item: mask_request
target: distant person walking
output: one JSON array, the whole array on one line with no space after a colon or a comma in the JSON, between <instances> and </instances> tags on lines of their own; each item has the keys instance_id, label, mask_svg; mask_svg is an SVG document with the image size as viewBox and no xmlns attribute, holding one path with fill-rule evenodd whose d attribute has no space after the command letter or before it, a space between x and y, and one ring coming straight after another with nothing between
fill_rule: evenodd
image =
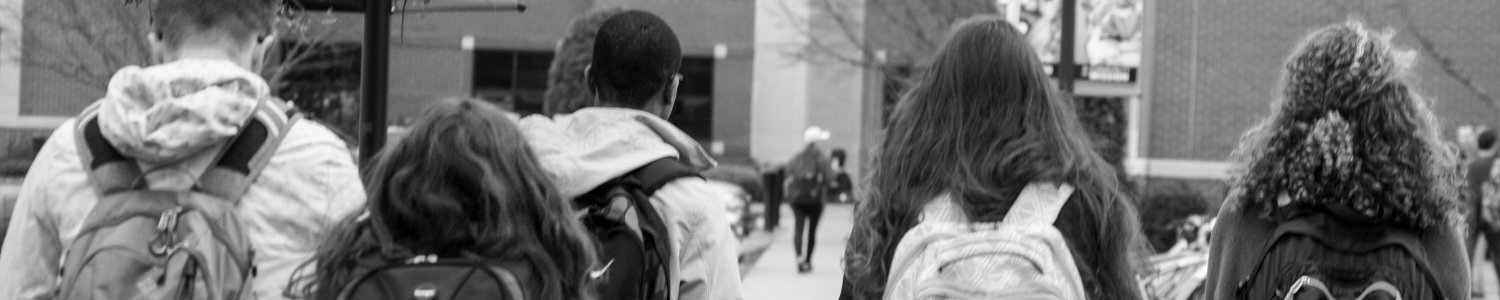
<instances>
[{"instance_id":1,"label":"distant person walking","mask_svg":"<svg viewBox=\"0 0 1500 300\"><path fill-rule=\"evenodd\" d=\"M810 272L813 252L816 245L816 232L824 208L830 176L829 160L818 144L829 139L829 133L817 127L812 127L805 130L804 141L808 144L787 164L785 183L786 199L792 208L795 220L793 238L796 249L798 270L802 273Z\"/></svg>"},{"instance_id":2,"label":"distant person walking","mask_svg":"<svg viewBox=\"0 0 1500 300\"><path fill-rule=\"evenodd\" d=\"M1452 149L1441 141L1440 128L1429 104L1410 81L1414 54L1396 48L1389 33L1371 32L1359 21L1316 29L1297 46L1284 65L1279 97L1272 102L1270 115L1246 133L1233 157L1236 165L1230 183L1231 192L1221 208L1213 235L1205 295L1210 299L1355 299L1461 299L1469 297L1469 264L1464 248L1464 233L1459 232L1461 194Z\"/></svg>"}]
</instances>

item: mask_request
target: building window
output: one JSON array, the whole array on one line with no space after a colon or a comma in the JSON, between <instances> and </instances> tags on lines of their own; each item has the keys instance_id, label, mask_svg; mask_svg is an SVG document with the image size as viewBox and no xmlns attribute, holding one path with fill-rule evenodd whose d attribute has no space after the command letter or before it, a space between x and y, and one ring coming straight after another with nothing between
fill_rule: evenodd
<instances>
[{"instance_id":1,"label":"building window","mask_svg":"<svg viewBox=\"0 0 1500 300\"><path fill-rule=\"evenodd\" d=\"M683 57L679 73L684 77L678 89L677 100L669 121L700 142L712 141L714 91L714 59L710 57Z\"/></svg>"},{"instance_id":2,"label":"building window","mask_svg":"<svg viewBox=\"0 0 1500 300\"><path fill-rule=\"evenodd\" d=\"M506 109L522 115L539 114L543 111L544 94L546 87L547 75L553 56L551 52L495 50L476 50L474 54L474 96L492 102Z\"/></svg>"},{"instance_id":3,"label":"building window","mask_svg":"<svg viewBox=\"0 0 1500 300\"><path fill-rule=\"evenodd\" d=\"M474 55L474 95L524 116L543 113L544 94L547 87L547 77L554 54L550 52L507 50L475 50ZM713 115L714 61L712 57L694 57L683 57L680 73L684 76L678 90L676 103L669 121L700 142L712 140Z\"/></svg>"}]
</instances>

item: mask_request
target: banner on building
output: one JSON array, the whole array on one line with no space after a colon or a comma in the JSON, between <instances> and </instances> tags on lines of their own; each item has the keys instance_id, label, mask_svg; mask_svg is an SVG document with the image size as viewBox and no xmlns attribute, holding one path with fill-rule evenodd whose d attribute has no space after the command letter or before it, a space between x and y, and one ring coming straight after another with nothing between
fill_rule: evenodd
<instances>
[{"instance_id":1,"label":"banner on building","mask_svg":"<svg viewBox=\"0 0 1500 300\"><path fill-rule=\"evenodd\" d=\"M1141 61L1144 32L1143 20L1144 0L1078 0L1074 61L1080 66L1080 80L1112 82L1134 82ZM1025 34L1044 64L1053 65L1058 64L1061 45L1061 0L996 0L1003 15Z\"/></svg>"}]
</instances>

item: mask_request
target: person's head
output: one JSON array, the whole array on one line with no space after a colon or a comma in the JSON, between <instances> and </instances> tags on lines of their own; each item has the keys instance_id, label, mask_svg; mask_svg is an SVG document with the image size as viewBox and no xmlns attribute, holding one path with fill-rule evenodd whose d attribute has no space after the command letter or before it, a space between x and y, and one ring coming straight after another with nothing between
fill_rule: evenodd
<instances>
[{"instance_id":1,"label":"person's head","mask_svg":"<svg viewBox=\"0 0 1500 300\"><path fill-rule=\"evenodd\" d=\"M1494 130L1487 128L1482 128L1476 136L1476 142L1479 155L1485 157L1493 157L1496 153L1496 140L1497 136Z\"/></svg>"},{"instance_id":2,"label":"person's head","mask_svg":"<svg viewBox=\"0 0 1500 300\"><path fill-rule=\"evenodd\" d=\"M576 299L586 296L586 273L595 262L593 246L582 226L572 216L571 209L551 182L521 133L503 110L483 101L466 99L444 101L427 108L410 130L410 134L396 145L379 154L364 175L368 198L363 220L351 219L335 230L318 252L315 284L311 286L314 295L330 295L349 280L356 261L360 256L375 255L397 258L423 254L460 255L466 252L489 258L528 262L543 291L540 299Z\"/></svg>"},{"instance_id":3,"label":"person's head","mask_svg":"<svg viewBox=\"0 0 1500 300\"><path fill-rule=\"evenodd\" d=\"M846 150L842 148L836 148L831 150L830 157L832 161L833 165L836 170L843 170L847 156Z\"/></svg>"},{"instance_id":4,"label":"person's head","mask_svg":"<svg viewBox=\"0 0 1500 300\"><path fill-rule=\"evenodd\" d=\"M643 110L664 118L670 116L676 97L677 87L682 78L679 72L681 60L681 48L676 35L666 22L651 13L635 10L631 10L612 16L599 27L594 39L592 63L587 67L587 80L589 88L595 97L595 106L619 107Z\"/></svg>"},{"instance_id":5,"label":"person's head","mask_svg":"<svg viewBox=\"0 0 1500 300\"><path fill-rule=\"evenodd\" d=\"M940 195L949 193L972 221L999 221L1021 189L1031 182L1058 182L1073 185L1078 191L1070 202L1077 201L1084 213L1060 215L1058 223L1076 224L1086 233L1075 252L1081 263L1096 263L1082 270L1091 281L1090 296L1110 298L1135 298L1131 256L1140 239L1133 208L1121 192L1113 168L1097 154L1079 122L1070 99L1055 91L1037 56L1025 37L1001 18L988 16L967 19L957 24L915 86L896 106L883 142L875 155L867 199L858 209L846 259L846 269L859 299L880 298L896 245L907 231L917 224L922 208Z\"/></svg>"},{"instance_id":6,"label":"person's head","mask_svg":"<svg viewBox=\"0 0 1500 300\"><path fill-rule=\"evenodd\" d=\"M1453 151L1442 142L1438 124L1428 104L1408 82L1415 54L1394 48L1389 32L1372 32L1355 21L1314 30L1294 50L1284 66L1280 96L1272 102L1270 116L1246 133L1234 155L1236 166L1231 180L1232 196L1240 209L1252 209L1247 213L1274 218L1298 210L1302 203L1315 204L1334 199L1354 199L1364 207L1359 210L1368 216L1410 226L1425 227L1444 220L1456 207L1457 175L1454 171Z\"/></svg>"},{"instance_id":7,"label":"person's head","mask_svg":"<svg viewBox=\"0 0 1500 300\"><path fill-rule=\"evenodd\" d=\"M567 31L567 35L559 44L548 74L548 87L544 94L543 113L547 115L568 114L582 108L594 105L594 98L585 83L585 72L592 59L595 35L606 20L625 11L619 7L593 10L574 20Z\"/></svg>"},{"instance_id":8,"label":"person's head","mask_svg":"<svg viewBox=\"0 0 1500 300\"><path fill-rule=\"evenodd\" d=\"M275 2L270 0L157 0L151 11L151 31L148 35L148 43L154 57L164 63L186 58L220 59L230 61L248 69L258 68L266 50L274 43Z\"/></svg>"}]
</instances>

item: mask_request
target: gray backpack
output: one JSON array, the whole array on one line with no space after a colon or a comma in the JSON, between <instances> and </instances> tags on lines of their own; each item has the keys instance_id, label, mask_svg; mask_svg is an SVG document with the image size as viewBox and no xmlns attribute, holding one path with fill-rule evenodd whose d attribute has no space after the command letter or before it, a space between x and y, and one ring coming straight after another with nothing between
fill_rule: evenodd
<instances>
[{"instance_id":1,"label":"gray backpack","mask_svg":"<svg viewBox=\"0 0 1500 300\"><path fill-rule=\"evenodd\" d=\"M99 199L83 223L78 235L67 250L55 299L252 299L250 283L254 274L252 246L235 208L238 201L267 163L298 116L277 99L262 100L239 134L228 143L190 191L161 191L148 189L137 163L119 152L102 136L97 118L98 104L90 107L78 118L75 130L80 158Z\"/></svg>"}]
</instances>

